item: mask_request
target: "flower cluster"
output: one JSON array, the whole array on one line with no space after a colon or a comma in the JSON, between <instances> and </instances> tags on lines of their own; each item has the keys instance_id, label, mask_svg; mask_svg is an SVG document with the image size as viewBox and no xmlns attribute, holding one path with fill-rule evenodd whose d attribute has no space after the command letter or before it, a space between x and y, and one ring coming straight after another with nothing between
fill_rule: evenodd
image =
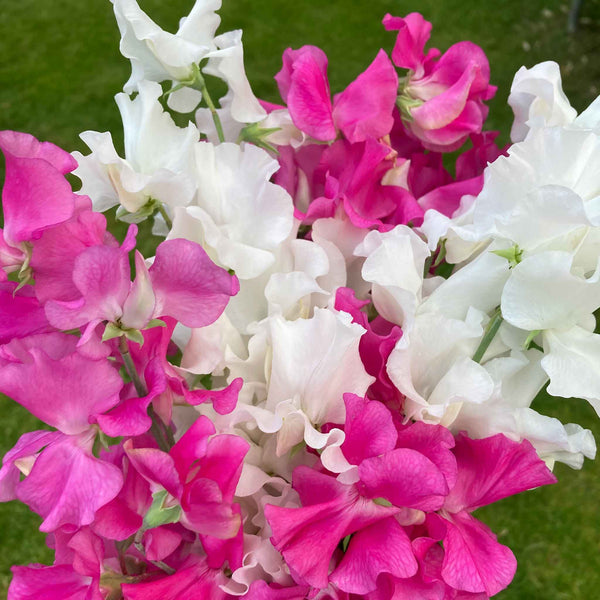
<instances>
[{"instance_id":1,"label":"flower cluster","mask_svg":"<svg viewBox=\"0 0 600 600\"><path fill-rule=\"evenodd\" d=\"M432 25L419 14L384 17L383 25L395 42L390 57L383 49L345 90L331 97L325 53L312 45L286 50L276 79L283 105L257 100L245 75L241 31L218 33L220 0L198 0L175 34L165 32L131 0L113 0L123 55L131 61L132 75L116 98L125 131L125 157L118 155L109 132L82 132L90 154L69 153L24 133L0 132L7 173L2 194L4 229L0 231L0 390L50 427L24 434L4 457L0 471L0 501L18 499L40 515L55 564L15 566L8 600L182 600L195 597L216 600L486 600L504 589L515 575L516 558L472 512L505 497L557 481L551 471L556 460L577 468L596 453L591 432L532 410L533 399L547 383L550 395L586 398L600 414L599 342L594 314L600 307L600 186L600 103L577 115L562 92L557 64L545 63L517 72L509 101L515 112L511 147L499 148L484 125L494 88L484 52L470 41L425 51ZM137 225L149 219L156 242L141 240L151 258L136 250ZM129 228L116 237L106 229L108 209ZM228 87L224 98L211 98L215 77ZM76 193L65 176L71 172L82 181ZM188 115L186 127L176 125L172 112Z\"/></svg>"}]
</instances>

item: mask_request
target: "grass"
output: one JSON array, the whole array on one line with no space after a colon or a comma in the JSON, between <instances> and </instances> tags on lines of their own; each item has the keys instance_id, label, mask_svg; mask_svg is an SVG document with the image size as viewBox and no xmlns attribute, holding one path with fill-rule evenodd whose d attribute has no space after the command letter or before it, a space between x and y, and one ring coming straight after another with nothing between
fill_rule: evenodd
<instances>
[{"instance_id":1,"label":"grass","mask_svg":"<svg viewBox=\"0 0 600 600\"><path fill-rule=\"evenodd\" d=\"M386 11L400 16L417 9L435 24L431 43L443 50L456 41L468 38L483 47L491 62L492 82L500 89L491 104L489 127L502 130L501 140L507 143L511 116L506 100L514 72L521 66L552 59L562 65L565 92L580 111L600 92L600 61L596 60L600 41L600 0L585 0L580 30L573 36L566 35L567 2L559 0L504 0L494 3L475 0L406 0L361 2L309 0L282 3L271 0L224 0L223 29L243 28L248 75L258 96L275 101L279 98L272 77L279 70L281 53L286 47L313 44L322 47L329 55L329 74L332 90L338 91L368 65L380 47L391 49L394 38L379 25ZM3 3L0 20L0 128L23 130L72 150L86 151L77 134L85 130L112 131L118 144L122 142L120 119L113 98L129 75L129 64L118 52L119 35L108 0L50 0L22 0ZM600 464L588 462L580 473L558 465L559 485L507 499L478 513L514 552L521 563L514 583L498 597L502 600L589 600L598 596L600 585L600 533L596 499L600 497ZM37 529L40 520L25 507L13 502L0 507L0 596L4 596L12 563L49 562L52 556ZM537 402L545 412L592 429L600 440L600 424L592 409L584 401L541 397ZM3 420L0 453L9 449L23 432L38 427L34 419L8 399L0 398ZM175 29L180 16L188 13L193 0L140 0L142 7L166 28Z\"/></svg>"}]
</instances>

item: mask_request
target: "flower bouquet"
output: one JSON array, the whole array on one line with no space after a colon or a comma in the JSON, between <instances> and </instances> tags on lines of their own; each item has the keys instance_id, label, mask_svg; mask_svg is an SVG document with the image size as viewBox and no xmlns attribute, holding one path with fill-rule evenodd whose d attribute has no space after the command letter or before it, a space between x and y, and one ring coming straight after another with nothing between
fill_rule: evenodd
<instances>
[{"instance_id":1,"label":"flower bouquet","mask_svg":"<svg viewBox=\"0 0 600 600\"><path fill-rule=\"evenodd\" d=\"M594 314L600 306L600 101L578 116L562 91L558 65L549 62L516 72L509 101L515 115L510 147L500 148L485 123L494 88L484 52L472 42L457 42L445 52L426 47L432 26L418 13L382 19L394 49L376 53L368 68L338 94L330 93L327 56L314 45L286 50L276 80L282 104L257 100L245 74L241 31L218 32L220 0L198 0L175 34L165 32L131 0L112 0L124 54L133 70L116 101L123 120L125 151L120 157L109 132L82 132L89 154L70 153L22 132L0 131L6 173L2 196L4 223L0 239L0 390L50 427L24 434L1 461L0 501L18 499L39 515L55 564L14 566L8 600L180 600L203 597L212 600L485 600L509 586L517 567L514 555L472 512L511 495L557 481L551 471L557 460L577 469L596 452L591 432L530 408L543 386L553 396L585 398L600 413L600 342ZM106 210L121 224L108 232ZM82 181L74 193L68 173Z\"/></svg>"}]
</instances>

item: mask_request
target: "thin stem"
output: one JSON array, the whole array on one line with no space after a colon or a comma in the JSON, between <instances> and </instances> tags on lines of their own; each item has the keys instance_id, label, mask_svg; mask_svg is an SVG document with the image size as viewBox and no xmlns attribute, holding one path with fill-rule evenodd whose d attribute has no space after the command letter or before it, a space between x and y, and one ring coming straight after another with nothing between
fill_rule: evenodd
<instances>
[{"instance_id":1,"label":"thin stem","mask_svg":"<svg viewBox=\"0 0 600 600\"><path fill-rule=\"evenodd\" d=\"M137 393L140 398L148 395L148 392L136 369L130 354L126 338L122 335L119 340L119 350L122 357L127 372L133 383ZM151 404L148 408L148 413L151 418L152 422L150 430L153 436L156 440L160 449L165 452L169 452L170 448L175 444L173 434L167 426L161 428L161 422Z\"/></svg>"},{"instance_id":2,"label":"thin stem","mask_svg":"<svg viewBox=\"0 0 600 600\"><path fill-rule=\"evenodd\" d=\"M165 209L162 203L160 203L158 207L158 211L163 218L169 230L171 230L173 226L173 223L171 219Z\"/></svg>"},{"instance_id":3,"label":"thin stem","mask_svg":"<svg viewBox=\"0 0 600 600\"><path fill-rule=\"evenodd\" d=\"M173 575L177 571L162 561L145 559L149 561L148 562L159 568L169 575ZM145 556L145 551L142 543L137 542L134 544L136 548L141 554Z\"/></svg>"},{"instance_id":4,"label":"thin stem","mask_svg":"<svg viewBox=\"0 0 600 600\"><path fill-rule=\"evenodd\" d=\"M200 91L211 113L215 126L219 140L222 144L225 140L222 124L215 106L209 93L204 79L198 67L195 73L195 78L192 87Z\"/></svg>"},{"instance_id":5,"label":"thin stem","mask_svg":"<svg viewBox=\"0 0 600 600\"><path fill-rule=\"evenodd\" d=\"M133 383L139 397L145 397L148 393L144 384L138 374L129 351L129 348L125 337L121 336L119 339L119 349L121 356L123 359L126 370Z\"/></svg>"},{"instance_id":6,"label":"thin stem","mask_svg":"<svg viewBox=\"0 0 600 600\"><path fill-rule=\"evenodd\" d=\"M472 358L473 362L479 363L487 350L499 329L503 321L503 318L499 307L495 312L487 325L484 335L479 345Z\"/></svg>"}]
</instances>

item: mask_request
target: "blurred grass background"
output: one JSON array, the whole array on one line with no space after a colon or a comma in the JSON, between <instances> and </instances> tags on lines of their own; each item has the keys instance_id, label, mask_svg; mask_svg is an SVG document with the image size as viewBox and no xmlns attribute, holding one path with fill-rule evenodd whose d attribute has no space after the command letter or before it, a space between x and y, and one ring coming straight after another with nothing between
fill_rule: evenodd
<instances>
[{"instance_id":1,"label":"blurred grass background","mask_svg":"<svg viewBox=\"0 0 600 600\"><path fill-rule=\"evenodd\" d=\"M501 130L501 141L507 143L512 115L506 101L514 72L523 64L530 66L545 59L560 62L565 90L575 108L582 111L600 92L600 0L585 0L578 33L570 36L565 32L569 3L563 0L442 0L328 0L277 1L273 0L224 0L222 31L243 28L247 72L257 95L276 102L279 98L272 77L279 69L283 49L310 43L322 47L329 56L329 75L332 91L339 91L369 64L380 47L391 50L395 36L385 32L379 22L386 12L401 16L418 9L434 25L431 44L443 50L456 41L468 39L482 46L491 61L492 81L500 89L492 102L488 128ZM26 131L68 149L86 151L77 134L88 129L112 132L118 149L122 142L121 123L113 98L129 75L130 65L118 52L119 33L108 0L21 0L17 2L0 1L0 128ZM477 513L516 554L520 566L512 586L496 597L502 600L591 600L600 597L600 463L587 462L580 473L558 464L556 471L560 484L517 496L481 510ZM39 519L24 506L13 502L0 506L0 596L5 596L11 564L51 561L52 553L44 545L44 536L37 531ZM592 408L585 401L550 398L542 394L535 403L543 412L592 429L599 440L600 426ZM23 432L38 428L39 424L15 403L0 397L3 433L0 437L0 454L4 454ZM140 4L164 29L176 30L178 19L189 12L194 0L140 0Z\"/></svg>"}]
</instances>

